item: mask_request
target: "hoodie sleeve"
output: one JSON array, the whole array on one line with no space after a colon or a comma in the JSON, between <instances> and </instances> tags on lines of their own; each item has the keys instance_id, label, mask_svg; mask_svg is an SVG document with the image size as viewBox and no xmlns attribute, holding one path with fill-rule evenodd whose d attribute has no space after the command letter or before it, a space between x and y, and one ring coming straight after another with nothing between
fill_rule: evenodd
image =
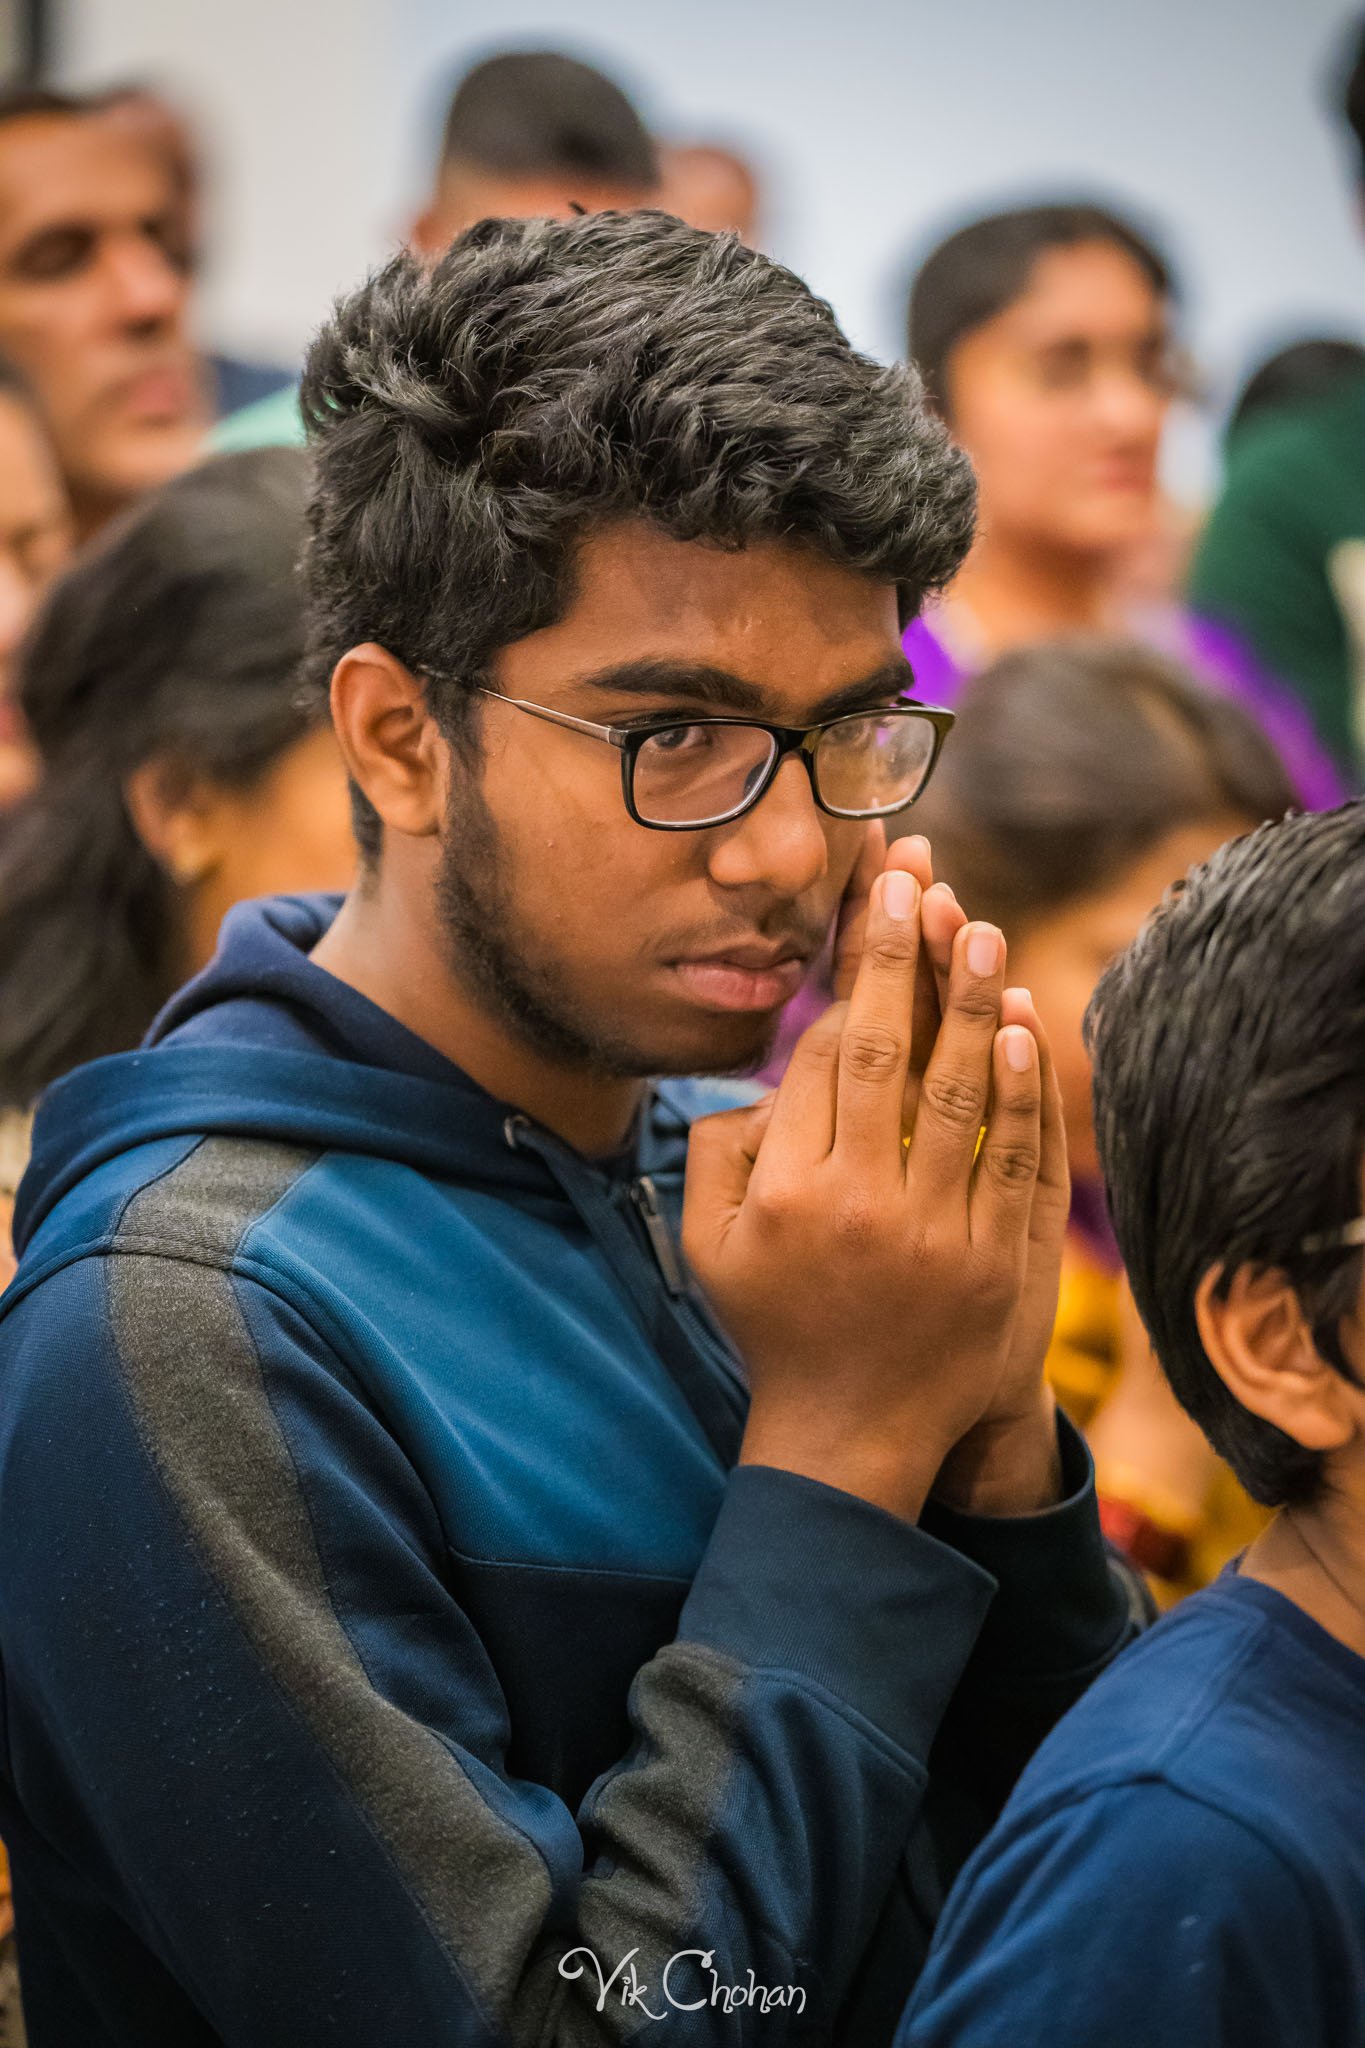
<instances>
[{"instance_id":1,"label":"hoodie sleeve","mask_svg":"<svg viewBox=\"0 0 1365 2048\"><path fill-rule=\"evenodd\" d=\"M313 1323L267 1286L185 1247L182 1257L130 1250L82 1259L34 1285L7 1315L0 1534L9 1775L28 1826L85 1874L228 2048L372 2048L373 2042L593 2044L629 2041L662 2015L675 2041L780 2043L826 2037L854 1978L921 1807L929 1748L994 1592L991 1576L945 1544L845 1494L763 1467L734 1471L676 1634L635 1676L632 1748L572 1812L549 1789L507 1773L508 1712L483 1643L451 1593L443 1535L421 1476Z\"/></svg>"},{"instance_id":2,"label":"hoodie sleeve","mask_svg":"<svg viewBox=\"0 0 1365 2048\"><path fill-rule=\"evenodd\" d=\"M1050 1508L1029 1516L990 1518L960 1513L930 1499L920 1526L986 1570L999 1587L955 1697L951 1741L935 1755L982 1806L982 1818L992 1823L1033 1751L1106 1666L1155 1618L1155 1608L1142 1576L1105 1540L1100 1527L1093 1465L1087 1445L1060 1410L1057 1420L1062 1479L1060 1500Z\"/></svg>"}]
</instances>

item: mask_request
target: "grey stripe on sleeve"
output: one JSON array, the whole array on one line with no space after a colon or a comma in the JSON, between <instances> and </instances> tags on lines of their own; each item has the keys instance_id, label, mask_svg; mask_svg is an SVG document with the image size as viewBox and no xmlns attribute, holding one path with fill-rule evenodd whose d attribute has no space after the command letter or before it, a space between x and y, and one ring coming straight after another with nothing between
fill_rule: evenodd
<instances>
[{"instance_id":1,"label":"grey stripe on sleeve","mask_svg":"<svg viewBox=\"0 0 1365 2048\"><path fill-rule=\"evenodd\" d=\"M734 1714L743 1668L701 1646L669 1645L641 1681L642 1739L634 1765L607 1786L593 1817L612 1871L582 1884L577 1922L547 1947L542 1928L552 1901L549 1872L537 1847L486 1804L441 1739L375 1692L333 1608L305 1502L228 1269L245 1235L314 1163L316 1153L270 1143L214 1137L129 1202L108 1267L112 1321L127 1387L146 1442L183 1519L262 1663L293 1704L391 1856L446 1951L484 2009L519 2043L581 2048L631 2039L651 2022L613 1998L597 2013L594 1982L570 1983L557 1969L561 1954L582 1943L594 1948L608 1973L633 1948L640 1976L657 1984L669 1955L696 1930L715 1819L735 1768Z\"/></svg>"},{"instance_id":2,"label":"grey stripe on sleeve","mask_svg":"<svg viewBox=\"0 0 1365 2048\"><path fill-rule=\"evenodd\" d=\"M267 1396L261 1366L225 1267L245 1233L305 1173L315 1154L262 1142L209 1138L175 1171L138 1194L123 1214L120 1238L138 1247L161 1246L159 1256L113 1257L109 1263L112 1320L126 1384L147 1443L185 1522L262 1662L292 1702L370 1821L457 1966L488 2013L505 2011L550 1901L549 1876L537 1849L486 1805L440 1738L375 1692L334 1610L292 1460Z\"/></svg>"}]
</instances>

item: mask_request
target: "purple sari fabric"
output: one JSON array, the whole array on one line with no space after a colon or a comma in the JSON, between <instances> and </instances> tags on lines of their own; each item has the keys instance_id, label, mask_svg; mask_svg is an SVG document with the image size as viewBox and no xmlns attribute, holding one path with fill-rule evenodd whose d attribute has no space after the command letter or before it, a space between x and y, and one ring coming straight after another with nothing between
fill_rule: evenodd
<instances>
[{"instance_id":1,"label":"purple sari fabric","mask_svg":"<svg viewBox=\"0 0 1365 2048\"><path fill-rule=\"evenodd\" d=\"M1296 697L1262 670L1236 634L1209 620L1173 607L1145 614L1131 624L1135 636L1188 667L1200 682L1237 702L1256 720L1278 751L1305 809L1331 809L1351 795L1334 763L1317 738L1308 713ZM902 644L915 676L915 694L925 703L953 707L970 674L922 617L907 627Z\"/></svg>"},{"instance_id":2,"label":"purple sari fabric","mask_svg":"<svg viewBox=\"0 0 1365 2048\"><path fill-rule=\"evenodd\" d=\"M1135 621L1136 635L1187 666L1204 684L1240 703L1259 723L1276 748L1306 809L1331 809L1352 794L1317 739L1307 712L1294 696L1262 671L1234 633L1208 620L1172 607ZM902 645L915 677L915 695L927 704L953 708L970 674L923 618L916 618L905 631ZM767 1086L777 1085L799 1035L828 1005L827 963L822 961L786 1008L772 1057L758 1075Z\"/></svg>"},{"instance_id":3,"label":"purple sari fabric","mask_svg":"<svg viewBox=\"0 0 1365 2048\"><path fill-rule=\"evenodd\" d=\"M1105 1272L1118 1274L1122 1269L1122 1262L1109 1214L1102 1181L1073 1173L1071 1191L1070 1226L1081 1238L1090 1254Z\"/></svg>"}]
</instances>

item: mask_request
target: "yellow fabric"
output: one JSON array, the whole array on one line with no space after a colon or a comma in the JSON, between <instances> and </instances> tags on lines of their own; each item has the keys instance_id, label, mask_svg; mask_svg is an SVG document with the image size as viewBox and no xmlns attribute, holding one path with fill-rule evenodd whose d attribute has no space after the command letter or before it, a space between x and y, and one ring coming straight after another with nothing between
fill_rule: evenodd
<instances>
[{"instance_id":1,"label":"yellow fabric","mask_svg":"<svg viewBox=\"0 0 1365 2048\"><path fill-rule=\"evenodd\" d=\"M1061 1406L1082 1431L1088 1428L1117 1381L1122 1355L1121 1276L1102 1266L1074 1231L1068 1241L1052 1341L1046 1360L1047 1375ZM1220 1467L1191 1536L1189 1573L1177 1583L1156 1586L1164 1605L1208 1583L1231 1557L1244 1548L1266 1524L1270 1516L1248 1496L1227 1467ZM1163 1512L1155 1483L1129 1487L1108 1474L1108 1489L1168 1526L1188 1527L1188 1518Z\"/></svg>"},{"instance_id":2,"label":"yellow fabric","mask_svg":"<svg viewBox=\"0 0 1365 2048\"><path fill-rule=\"evenodd\" d=\"M1068 1241L1053 1335L1046 1361L1047 1376L1059 1402L1079 1429L1086 1430L1116 1379L1120 1357L1120 1277L1104 1269L1086 1250L1074 1234Z\"/></svg>"}]
</instances>

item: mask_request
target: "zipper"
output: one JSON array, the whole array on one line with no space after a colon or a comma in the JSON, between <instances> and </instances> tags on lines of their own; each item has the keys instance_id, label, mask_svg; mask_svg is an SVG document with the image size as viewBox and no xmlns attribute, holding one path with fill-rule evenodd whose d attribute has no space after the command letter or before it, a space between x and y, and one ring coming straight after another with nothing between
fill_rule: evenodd
<instances>
[{"instance_id":1,"label":"zipper","mask_svg":"<svg viewBox=\"0 0 1365 2048\"><path fill-rule=\"evenodd\" d=\"M660 1203L655 1183L649 1175L642 1175L628 1185L630 1197L642 1220L652 1253L670 1296L677 1299L687 1296L687 1281L671 1229ZM504 1120L504 1139L510 1150L518 1150L532 1129L531 1120L521 1113L513 1113ZM539 1141L532 1146L544 1156L547 1149L544 1141L547 1134L537 1133Z\"/></svg>"},{"instance_id":2,"label":"zipper","mask_svg":"<svg viewBox=\"0 0 1365 2048\"><path fill-rule=\"evenodd\" d=\"M655 1185L650 1175L642 1175L630 1184L630 1196L641 1217L653 1253L670 1296L680 1298L687 1292L686 1281L678 1251L669 1225L661 1207Z\"/></svg>"},{"instance_id":3,"label":"zipper","mask_svg":"<svg viewBox=\"0 0 1365 2048\"><path fill-rule=\"evenodd\" d=\"M632 1302L648 1338L687 1401L711 1447L726 1466L735 1462L742 1433L746 1392L743 1374L725 1337L703 1312L701 1302L689 1285L681 1254L653 1179L647 1174L603 1184L602 1177L574 1152L519 1111L506 1117L502 1133L509 1150L535 1152L543 1161L598 1244ZM648 1254L626 1212L626 1195L639 1216L648 1245ZM664 1283L669 1305L664 1313L654 1269Z\"/></svg>"},{"instance_id":4,"label":"zipper","mask_svg":"<svg viewBox=\"0 0 1365 2048\"><path fill-rule=\"evenodd\" d=\"M688 1281L659 1198L659 1192L648 1174L641 1174L641 1179L630 1182L630 1199L639 1210L655 1263L673 1300L680 1300L688 1290ZM503 1141L510 1151L517 1151L532 1129L530 1118L517 1112L503 1121ZM539 1142L531 1148L544 1157L546 1133L536 1133Z\"/></svg>"}]
</instances>

